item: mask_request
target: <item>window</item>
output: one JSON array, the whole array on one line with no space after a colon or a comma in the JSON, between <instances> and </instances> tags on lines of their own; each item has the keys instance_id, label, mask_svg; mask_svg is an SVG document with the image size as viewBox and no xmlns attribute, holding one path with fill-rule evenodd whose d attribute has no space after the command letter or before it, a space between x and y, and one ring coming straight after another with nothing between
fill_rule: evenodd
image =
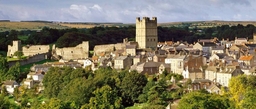
<instances>
[{"instance_id":1,"label":"window","mask_svg":"<svg viewBox=\"0 0 256 109\"><path fill-rule=\"evenodd\" d=\"M39 49L40 50L41 50L40 46Z\"/></svg>"},{"instance_id":2,"label":"window","mask_svg":"<svg viewBox=\"0 0 256 109\"><path fill-rule=\"evenodd\" d=\"M73 51L70 52L73 53Z\"/></svg>"}]
</instances>

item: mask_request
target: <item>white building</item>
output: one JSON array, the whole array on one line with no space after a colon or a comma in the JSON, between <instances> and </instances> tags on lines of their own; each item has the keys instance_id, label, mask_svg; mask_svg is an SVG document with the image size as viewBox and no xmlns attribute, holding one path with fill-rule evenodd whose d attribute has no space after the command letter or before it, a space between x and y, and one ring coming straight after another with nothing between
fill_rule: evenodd
<instances>
[{"instance_id":1,"label":"white building","mask_svg":"<svg viewBox=\"0 0 256 109\"><path fill-rule=\"evenodd\" d=\"M168 64L172 65L171 66L171 70L173 73L182 74L184 67L184 61L186 57L185 55L179 56L181 55L170 55L165 59L165 63Z\"/></svg>"}]
</instances>

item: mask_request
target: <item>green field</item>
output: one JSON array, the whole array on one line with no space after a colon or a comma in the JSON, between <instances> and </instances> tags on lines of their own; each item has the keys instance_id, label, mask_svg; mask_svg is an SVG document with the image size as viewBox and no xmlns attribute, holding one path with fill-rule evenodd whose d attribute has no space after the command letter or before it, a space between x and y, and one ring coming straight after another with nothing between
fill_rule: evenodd
<instances>
[{"instance_id":1,"label":"green field","mask_svg":"<svg viewBox=\"0 0 256 109\"><path fill-rule=\"evenodd\" d=\"M53 60L45 59L47 60L43 60L38 62L25 65L21 66L20 67L21 72L23 72L27 71L35 64L42 64L48 62L53 62Z\"/></svg>"},{"instance_id":2,"label":"green field","mask_svg":"<svg viewBox=\"0 0 256 109\"><path fill-rule=\"evenodd\" d=\"M18 38L19 39L23 41L26 41L27 40L29 36L23 35L19 35Z\"/></svg>"}]
</instances>

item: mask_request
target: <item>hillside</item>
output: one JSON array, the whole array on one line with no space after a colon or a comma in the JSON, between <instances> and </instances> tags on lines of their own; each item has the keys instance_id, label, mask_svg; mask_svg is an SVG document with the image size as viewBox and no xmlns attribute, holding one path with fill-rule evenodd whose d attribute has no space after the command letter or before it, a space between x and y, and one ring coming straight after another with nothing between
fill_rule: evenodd
<instances>
[{"instance_id":1,"label":"hillside","mask_svg":"<svg viewBox=\"0 0 256 109\"><path fill-rule=\"evenodd\" d=\"M133 23L129 24L119 23L109 23L105 22L101 23L89 22L61 22L43 21L24 21L16 22L5 20L4 20L0 22L0 33L1 31L20 30L40 30L44 27L54 28L57 29L76 28L89 28L102 26L103 27L107 27L105 26L112 27L128 26L132 26L136 25ZM186 26L192 28L196 27L197 28L201 28L214 27L224 25L235 26L239 24L241 24L245 26L249 24L256 26L256 21L188 21L186 22L172 22L162 23L158 23L158 26L169 27L182 27Z\"/></svg>"}]
</instances>

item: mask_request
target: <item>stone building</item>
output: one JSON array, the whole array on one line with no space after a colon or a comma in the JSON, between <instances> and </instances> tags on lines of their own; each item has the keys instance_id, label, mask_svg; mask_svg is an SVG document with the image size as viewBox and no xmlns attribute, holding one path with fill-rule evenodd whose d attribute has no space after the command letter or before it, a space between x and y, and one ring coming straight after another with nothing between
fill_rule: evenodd
<instances>
[{"instance_id":1,"label":"stone building","mask_svg":"<svg viewBox=\"0 0 256 109\"><path fill-rule=\"evenodd\" d=\"M22 48L21 41L19 40L17 41L13 41L13 45L8 45L8 49L7 56L13 56L16 51L22 51L25 57L26 56L32 56L36 55L41 54L49 53L50 47L49 45L31 45L23 46Z\"/></svg>"},{"instance_id":2,"label":"stone building","mask_svg":"<svg viewBox=\"0 0 256 109\"><path fill-rule=\"evenodd\" d=\"M22 51L24 55L25 56L31 56L39 54L49 53L50 47L49 45L26 45L28 46L24 46L22 47Z\"/></svg>"},{"instance_id":3,"label":"stone building","mask_svg":"<svg viewBox=\"0 0 256 109\"><path fill-rule=\"evenodd\" d=\"M52 51L54 56L56 56L56 55L61 57L61 58L65 60L78 59L83 59L88 58L89 52L89 42L87 41L83 41L82 43L74 47L56 48L58 47L53 46L53 51Z\"/></svg>"},{"instance_id":4,"label":"stone building","mask_svg":"<svg viewBox=\"0 0 256 109\"><path fill-rule=\"evenodd\" d=\"M7 57L8 56L13 56L16 51L22 51L21 42L20 40L16 40L18 41L13 41L13 44L12 45L8 45Z\"/></svg>"},{"instance_id":5,"label":"stone building","mask_svg":"<svg viewBox=\"0 0 256 109\"><path fill-rule=\"evenodd\" d=\"M136 22L136 42L138 42L138 47L141 49L149 48L156 49L157 47L158 40L157 31L157 19L158 18L154 17L153 16L151 21L149 17L143 17L142 21L139 17L137 17Z\"/></svg>"},{"instance_id":6,"label":"stone building","mask_svg":"<svg viewBox=\"0 0 256 109\"><path fill-rule=\"evenodd\" d=\"M130 56L119 56L121 57L117 57L114 61L114 68L117 69L129 69L132 64L132 60Z\"/></svg>"}]
</instances>

